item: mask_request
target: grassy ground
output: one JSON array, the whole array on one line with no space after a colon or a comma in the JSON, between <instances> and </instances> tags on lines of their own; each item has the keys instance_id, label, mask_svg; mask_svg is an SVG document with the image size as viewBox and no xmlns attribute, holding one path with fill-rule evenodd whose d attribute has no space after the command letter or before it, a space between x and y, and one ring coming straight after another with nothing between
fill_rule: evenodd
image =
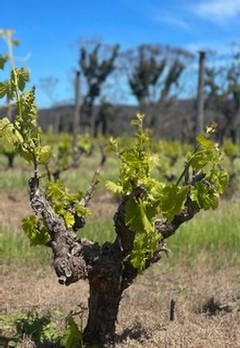
<instances>
[{"instance_id":1,"label":"grassy ground","mask_svg":"<svg viewBox=\"0 0 240 348\"><path fill-rule=\"evenodd\" d=\"M167 245L172 251L156 265L137 278L136 282L125 292L120 309L117 327L117 347L143 348L164 347L210 348L240 347L240 265L239 200L237 195L230 200L223 200L216 211L201 212L193 220L182 226L169 241ZM49 309L57 325L60 329L64 324L64 318L70 311L79 310L79 304L87 307L88 287L87 282L81 281L66 288L58 284L51 265L51 253L44 248L31 248L21 229L21 218L32 212L29 206L26 184L30 174L26 167L5 172L0 177L0 261L2 278L0 293L0 307L2 314L0 322L0 335L14 335L16 328L6 328L6 320L22 313L34 312L46 317ZM104 185L100 184L95 197L91 203L92 215L83 231L85 236L95 239L102 243L106 240L113 240L114 234L112 219L117 204L110 194L105 191ZM84 159L80 172L77 170L68 175L64 172L64 177L72 189L81 188L85 190L89 183L97 161L91 159L90 164ZM115 177L116 173L115 161L110 160L102 173L102 179ZM39 347L27 336L22 335L17 347L24 348ZM174 321L170 320L170 302L175 302ZM56 310L63 314L56 318ZM86 322L86 313L84 313L82 322Z\"/></svg>"},{"instance_id":2,"label":"grassy ground","mask_svg":"<svg viewBox=\"0 0 240 348\"><path fill-rule=\"evenodd\" d=\"M179 228L175 235L170 238L167 243L171 251L169 259L173 262L183 259L188 260L190 263L203 253L209 254L217 263L222 261L219 255L228 259L229 263L233 263L238 260L240 247L239 218L239 201L235 199L229 200L223 200L217 210L213 211L200 212L195 218ZM3 263L26 264L34 262L34 263L47 264L50 256L47 249L42 247L30 247L28 239L24 235L21 229L21 218L31 213L26 192L17 191L13 194L8 191L0 191L2 197L0 205L0 216L3 223L0 228L1 248L1 258ZM95 240L102 244L106 240L111 241L115 238L113 222L112 219L117 206L110 194L102 192L91 204L92 214L83 230L80 231L81 236Z\"/></svg>"}]
</instances>

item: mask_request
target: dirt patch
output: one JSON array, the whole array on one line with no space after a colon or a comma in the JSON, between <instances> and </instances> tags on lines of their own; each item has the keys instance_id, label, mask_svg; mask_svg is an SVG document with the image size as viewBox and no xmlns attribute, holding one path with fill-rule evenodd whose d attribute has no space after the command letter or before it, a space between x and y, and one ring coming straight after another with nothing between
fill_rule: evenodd
<instances>
[{"instance_id":1,"label":"dirt patch","mask_svg":"<svg viewBox=\"0 0 240 348\"><path fill-rule=\"evenodd\" d=\"M221 270L215 273L207 264L199 264L191 269L183 269L178 266L176 269L164 274L155 269L147 272L146 277L141 277L125 294L126 300L122 304L119 321L120 321L119 329L128 334L124 342L119 343L119 347L144 347L148 348L157 347L200 347L205 348L216 347L240 347L240 290L239 283L234 270L229 269ZM203 310L207 300L213 298L221 305L222 311L215 311L215 315L209 315ZM170 304L173 299L175 303L174 321L170 321Z\"/></svg>"},{"instance_id":2,"label":"dirt patch","mask_svg":"<svg viewBox=\"0 0 240 348\"><path fill-rule=\"evenodd\" d=\"M22 191L9 192L7 191L0 191L0 221L2 222L2 226L18 230L21 226L21 221L23 217L27 215L32 213L28 198L27 192L25 193Z\"/></svg>"},{"instance_id":3,"label":"dirt patch","mask_svg":"<svg viewBox=\"0 0 240 348\"><path fill-rule=\"evenodd\" d=\"M104 220L111 219L113 218L113 216L117 209L118 204L111 193L107 191L104 192L100 194L102 195L97 195L90 201L89 208L91 212L91 215L92 219L96 221L101 220L104 218Z\"/></svg>"},{"instance_id":4,"label":"dirt patch","mask_svg":"<svg viewBox=\"0 0 240 348\"><path fill-rule=\"evenodd\" d=\"M28 215L33 213L30 206L27 192L19 191L14 192L0 191L0 220L3 226L17 230L21 230L21 224L22 218ZM105 192L100 195L93 197L89 205L89 208L91 212L91 220L101 220L104 216L104 219L112 218L116 210L117 204L110 192Z\"/></svg>"},{"instance_id":5,"label":"dirt patch","mask_svg":"<svg viewBox=\"0 0 240 348\"><path fill-rule=\"evenodd\" d=\"M68 288L58 284L54 270L51 266L40 269L34 269L30 270L26 268L13 268L9 266L5 266L3 269L3 281L1 286L2 288L2 296L1 306L2 310L10 314L11 313L20 312L23 310L30 310L34 308L43 309L48 309L55 308L67 310L79 304L83 300L87 301L88 284L82 280Z\"/></svg>"},{"instance_id":6,"label":"dirt patch","mask_svg":"<svg viewBox=\"0 0 240 348\"><path fill-rule=\"evenodd\" d=\"M197 263L190 268L185 265L178 265L173 269L164 272L164 260L137 278L136 282L124 293L119 312L117 327L117 347L122 348L126 347L147 348L168 347L221 348L240 348L240 288L239 281L240 271L234 267L226 267L217 271L212 268L210 262L206 261ZM10 267L5 267L3 271L2 294L2 309L6 315L36 308L40 310L45 309L60 309L67 314L71 310L75 310L80 303L87 307L88 291L88 282L81 281L66 288L58 284L52 267L34 270L15 269ZM205 310L206 303L213 298L222 309L211 315ZM170 321L170 304L173 299L175 303L174 312L174 320ZM28 347L27 343L20 347Z\"/></svg>"}]
</instances>

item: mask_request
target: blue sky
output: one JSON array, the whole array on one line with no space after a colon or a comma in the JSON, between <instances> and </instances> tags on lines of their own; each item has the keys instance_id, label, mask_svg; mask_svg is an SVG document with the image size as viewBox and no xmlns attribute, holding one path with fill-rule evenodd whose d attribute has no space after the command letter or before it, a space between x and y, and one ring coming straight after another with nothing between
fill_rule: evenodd
<instances>
[{"instance_id":1,"label":"blue sky","mask_svg":"<svg viewBox=\"0 0 240 348\"><path fill-rule=\"evenodd\" d=\"M77 67L79 40L83 38L100 37L104 43L110 44L119 43L122 50L134 47L143 43L156 43L173 45L188 49L194 52L200 49L214 49L223 54L231 42L239 42L240 24L240 0L131 0L44 0L13 0L1 2L0 29L13 28L16 32L16 36L22 44L15 51L15 56L20 59L18 64L23 64L29 68L31 73L31 83L37 86L37 99L39 108L48 106L51 102L47 96L39 86L40 79L45 77L52 76L59 79L54 96L56 102L69 101L74 97L71 85L71 79L73 72ZM0 53L5 51L4 44L0 41Z\"/></svg>"}]
</instances>

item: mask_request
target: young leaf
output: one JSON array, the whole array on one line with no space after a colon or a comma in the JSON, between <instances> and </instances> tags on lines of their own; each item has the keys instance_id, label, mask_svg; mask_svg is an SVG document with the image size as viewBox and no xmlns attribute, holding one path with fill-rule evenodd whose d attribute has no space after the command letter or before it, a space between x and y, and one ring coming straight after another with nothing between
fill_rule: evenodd
<instances>
[{"instance_id":1,"label":"young leaf","mask_svg":"<svg viewBox=\"0 0 240 348\"><path fill-rule=\"evenodd\" d=\"M31 246L42 245L46 245L46 244L49 239L49 235L47 230L43 225L41 220L35 215L30 215L32 216L27 217L22 220L22 227L26 235L30 240L30 244Z\"/></svg>"},{"instance_id":2,"label":"young leaf","mask_svg":"<svg viewBox=\"0 0 240 348\"><path fill-rule=\"evenodd\" d=\"M36 156L37 154L39 164L47 165L51 159L52 157L52 150L50 146L46 145L45 146L38 148L37 151Z\"/></svg>"},{"instance_id":3,"label":"young leaf","mask_svg":"<svg viewBox=\"0 0 240 348\"><path fill-rule=\"evenodd\" d=\"M148 235L152 233L154 229L153 224L149 219L147 215L146 204L148 202L144 202L141 200L139 200L139 204L141 217L142 222L144 229L144 230Z\"/></svg>"},{"instance_id":4,"label":"young leaf","mask_svg":"<svg viewBox=\"0 0 240 348\"><path fill-rule=\"evenodd\" d=\"M0 56L0 69L2 69L3 71L6 61L7 63L7 56L3 55L4 56Z\"/></svg>"},{"instance_id":5,"label":"young leaf","mask_svg":"<svg viewBox=\"0 0 240 348\"><path fill-rule=\"evenodd\" d=\"M140 206L136 199L132 198L127 202L126 209L125 219L126 225L134 232L138 231L136 232L140 233L144 231L144 227L141 214Z\"/></svg>"},{"instance_id":6,"label":"young leaf","mask_svg":"<svg viewBox=\"0 0 240 348\"><path fill-rule=\"evenodd\" d=\"M229 183L229 175L224 171L217 169L213 169L210 175L209 180L210 181L214 188L219 194L223 194L225 191Z\"/></svg>"},{"instance_id":7,"label":"young leaf","mask_svg":"<svg viewBox=\"0 0 240 348\"><path fill-rule=\"evenodd\" d=\"M162 190L160 197L158 199L159 208L159 212L166 218L170 221L172 220L175 215L179 214L182 210L188 194L189 192L189 188L188 186L178 187L174 184L169 184L171 185L166 185Z\"/></svg>"},{"instance_id":8,"label":"young leaf","mask_svg":"<svg viewBox=\"0 0 240 348\"><path fill-rule=\"evenodd\" d=\"M16 72L18 76L18 87L20 91L23 91L25 87L27 81L28 83L29 79L29 73L26 69L22 68L20 69L15 69Z\"/></svg>"},{"instance_id":9,"label":"young leaf","mask_svg":"<svg viewBox=\"0 0 240 348\"><path fill-rule=\"evenodd\" d=\"M81 348L82 346L82 334L77 325L72 317L71 316L68 320L68 325L64 332L63 336L61 340L61 345L66 348Z\"/></svg>"},{"instance_id":10,"label":"young leaf","mask_svg":"<svg viewBox=\"0 0 240 348\"><path fill-rule=\"evenodd\" d=\"M67 228L71 228L73 225L75 221L73 214L69 213L71 212L66 211L64 214L64 218L65 222Z\"/></svg>"},{"instance_id":11,"label":"young leaf","mask_svg":"<svg viewBox=\"0 0 240 348\"><path fill-rule=\"evenodd\" d=\"M211 140L207 138L205 138L207 137L203 135L205 134L201 134L196 137L198 138L196 138L199 143L205 148L214 148L215 146L214 142Z\"/></svg>"},{"instance_id":12,"label":"young leaf","mask_svg":"<svg viewBox=\"0 0 240 348\"><path fill-rule=\"evenodd\" d=\"M19 145L23 143L23 138L19 131L15 128L13 123L11 123L9 119L5 117L6 118L1 119L0 122L0 137L10 144L15 145Z\"/></svg>"},{"instance_id":13,"label":"young leaf","mask_svg":"<svg viewBox=\"0 0 240 348\"><path fill-rule=\"evenodd\" d=\"M219 200L219 196L215 190L211 188L207 187L209 186L203 183L205 182L197 182L195 187L192 189L191 193L191 197L192 201L194 201L198 204L199 208L206 210L209 209L216 209L218 205Z\"/></svg>"},{"instance_id":14,"label":"young leaf","mask_svg":"<svg viewBox=\"0 0 240 348\"><path fill-rule=\"evenodd\" d=\"M90 215L90 213L89 209L80 204L75 204L74 207L74 209L78 217L82 217L85 216L85 217Z\"/></svg>"},{"instance_id":15,"label":"young leaf","mask_svg":"<svg viewBox=\"0 0 240 348\"><path fill-rule=\"evenodd\" d=\"M123 187L122 186L111 181L107 181L105 185L107 189L111 191L115 194L121 194L123 190Z\"/></svg>"},{"instance_id":16,"label":"young leaf","mask_svg":"<svg viewBox=\"0 0 240 348\"><path fill-rule=\"evenodd\" d=\"M62 199L62 198L65 194L65 190L63 185L62 183L58 181L54 182L50 181L52 182L49 182L47 190L48 197L52 200L57 200Z\"/></svg>"},{"instance_id":17,"label":"young leaf","mask_svg":"<svg viewBox=\"0 0 240 348\"><path fill-rule=\"evenodd\" d=\"M7 94L8 90L8 83L6 83L0 82L0 98L6 97L4 96Z\"/></svg>"}]
</instances>

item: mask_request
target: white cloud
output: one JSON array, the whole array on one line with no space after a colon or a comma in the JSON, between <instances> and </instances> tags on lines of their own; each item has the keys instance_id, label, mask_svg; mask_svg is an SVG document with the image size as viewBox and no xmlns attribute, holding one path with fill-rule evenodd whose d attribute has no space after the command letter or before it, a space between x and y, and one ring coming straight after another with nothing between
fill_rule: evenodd
<instances>
[{"instance_id":1,"label":"white cloud","mask_svg":"<svg viewBox=\"0 0 240 348\"><path fill-rule=\"evenodd\" d=\"M193 8L193 12L202 17L208 19L212 21L220 22L224 22L235 19L240 13L240 0L211 0L207 1L204 1L199 3L195 6Z\"/></svg>"},{"instance_id":2,"label":"white cloud","mask_svg":"<svg viewBox=\"0 0 240 348\"><path fill-rule=\"evenodd\" d=\"M160 15L155 17L155 20L159 22L164 23L170 26L174 26L187 30L189 29L189 26L187 22L183 20L172 16L166 15Z\"/></svg>"}]
</instances>

